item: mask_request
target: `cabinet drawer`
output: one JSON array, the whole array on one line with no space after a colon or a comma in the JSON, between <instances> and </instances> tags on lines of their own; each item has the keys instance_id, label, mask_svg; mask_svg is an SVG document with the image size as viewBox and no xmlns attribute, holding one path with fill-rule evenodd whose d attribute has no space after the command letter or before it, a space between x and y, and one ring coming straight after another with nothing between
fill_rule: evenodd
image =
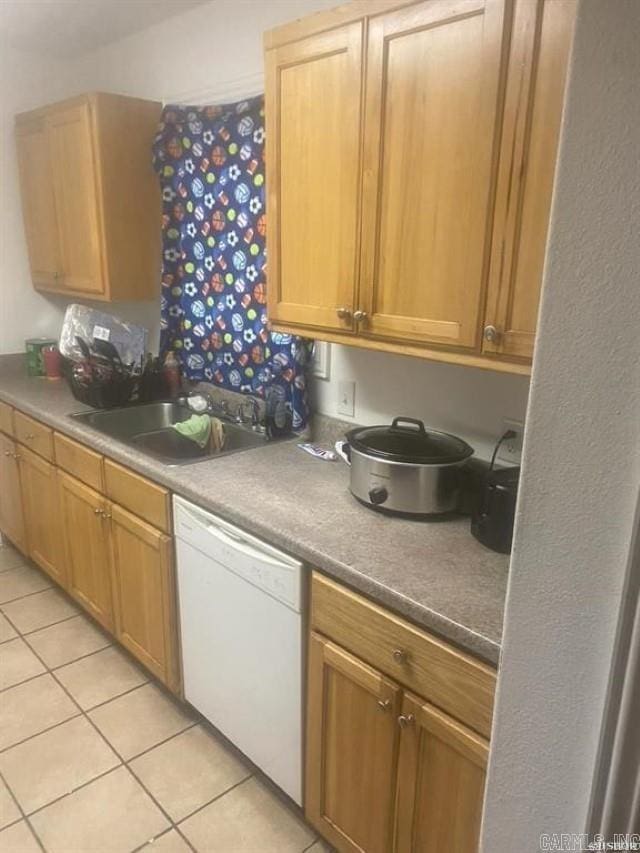
<instances>
[{"instance_id":1,"label":"cabinet drawer","mask_svg":"<svg viewBox=\"0 0 640 853\"><path fill-rule=\"evenodd\" d=\"M105 458L104 468L106 492L107 496L114 501L161 530L167 533L171 533L170 514L170 496L167 490L151 482L145 478Z\"/></svg>"},{"instance_id":2,"label":"cabinet drawer","mask_svg":"<svg viewBox=\"0 0 640 853\"><path fill-rule=\"evenodd\" d=\"M14 433L15 437L19 442L44 458L50 461L54 461L53 431L49 428L28 416L18 411L14 411Z\"/></svg>"},{"instance_id":3,"label":"cabinet drawer","mask_svg":"<svg viewBox=\"0 0 640 853\"><path fill-rule=\"evenodd\" d=\"M13 436L13 410L9 405L3 402L0 402L0 431L10 436Z\"/></svg>"},{"instance_id":4,"label":"cabinet drawer","mask_svg":"<svg viewBox=\"0 0 640 853\"><path fill-rule=\"evenodd\" d=\"M493 668L456 649L314 571L312 578L312 600L311 621L313 629L324 634L378 669L485 736L490 735L496 675Z\"/></svg>"},{"instance_id":5,"label":"cabinet drawer","mask_svg":"<svg viewBox=\"0 0 640 853\"><path fill-rule=\"evenodd\" d=\"M55 454L57 465L97 491L104 493L103 456L59 433L54 433L54 440Z\"/></svg>"}]
</instances>

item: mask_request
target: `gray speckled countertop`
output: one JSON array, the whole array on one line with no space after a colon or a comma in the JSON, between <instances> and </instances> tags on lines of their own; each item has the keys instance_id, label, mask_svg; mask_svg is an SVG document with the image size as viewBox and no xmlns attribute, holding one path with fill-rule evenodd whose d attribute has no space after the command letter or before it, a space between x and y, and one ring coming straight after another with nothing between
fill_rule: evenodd
<instances>
[{"instance_id":1,"label":"gray speckled countertop","mask_svg":"<svg viewBox=\"0 0 640 853\"><path fill-rule=\"evenodd\" d=\"M0 399L150 478L186 498L261 537L413 621L493 664L498 664L509 558L486 549L470 535L468 518L423 522L384 516L361 506L348 492L349 470L342 462L326 463L304 453L289 441L187 466L169 467L70 418L70 414L88 409L73 398L66 382L27 377L22 356L0 356Z\"/></svg>"}]
</instances>

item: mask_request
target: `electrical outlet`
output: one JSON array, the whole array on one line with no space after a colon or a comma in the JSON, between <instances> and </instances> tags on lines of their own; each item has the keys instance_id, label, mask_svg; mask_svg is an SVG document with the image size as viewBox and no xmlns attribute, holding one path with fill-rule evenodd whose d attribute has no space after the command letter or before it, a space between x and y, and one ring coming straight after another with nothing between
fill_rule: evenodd
<instances>
[{"instance_id":1,"label":"electrical outlet","mask_svg":"<svg viewBox=\"0 0 640 853\"><path fill-rule=\"evenodd\" d=\"M354 417L355 413L355 382L342 380L338 382L338 392L337 413L344 415Z\"/></svg>"},{"instance_id":2,"label":"electrical outlet","mask_svg":"<svg viewBox=\"0 0 640 853\"><path fill-rule=\"evenodd\" d=\"M521 458L524 428L524 423L519 421L506 418L503 419L502 434L508 430L512 430L516 433L516 437L504 441L500 447L497 454L497 460L506 464L515 465L520 464Z\"/></svg>"}]
</instances>

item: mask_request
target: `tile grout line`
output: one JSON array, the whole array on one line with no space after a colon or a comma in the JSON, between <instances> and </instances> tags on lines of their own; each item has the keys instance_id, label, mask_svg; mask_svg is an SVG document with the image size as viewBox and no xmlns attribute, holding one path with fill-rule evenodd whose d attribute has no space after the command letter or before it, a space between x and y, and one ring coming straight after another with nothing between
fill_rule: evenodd
<instances>
[{"instance_id":1,"label":"tile grout line","mask_svg":"<svg viewBox=\"0 0 640 853\"><path fill-rule=\"evenodd\" d=\"M20 635L26 638L42 631L48 630L50 628L80 617L88 618L88 614L80 611L72 615L43 626L25 632ZM94 624L92 620L91 624Z\"/></svg>"},{"instance_id":2,"label":"tile grout line","mask_svg":"<svg viewBox=\"0 0 640 853\"><path fill-rule=\"evenodd\" d=\"M246 777L228 788L224 791L216 795L206 802L202 804L192 811L180 819L180 820L176 825L176 827L180 825L213 803L222 798L232 791L254 778L253 774L249 773Z\"/></svg>"},{"instance_id":3,"label":"tile grout line","mask_svg":"<svg viewBox=\"0 0 640 853\"><path fill-rule=\"evenodd\" d=\"M115 644L111 643L105 646L88 653L80 655L72 660L59 664L53 667L48 668L53 672L80 661L104 651L109 648L115 647ZM36 653L36 651L25 636L25 641L28 645L30 649Z\"/></svg>"},{"instance_id":4,"label":"tile grout line","mask_svg":"<svg viewBox=\"0 0 640 853\"><path fill-rule=\"evenodd\" d=\"M24 567L31 568L23 559L14 566L11 566L6 568L0 569L0 575L13 570ZM4 546L0 546L0 554L1 552L1 548Z\"/></svg>"},{"instance_id":5,"label":"tile grout line","mask_svg":"<svg viewBox=\"0 0 640 853\"><path fill-rule=\"evenodd\" d=\"M22 820L26 818L25 813L15 795L1 771L0 772L0 779L6 788L9 793L10 797L13 801L17 808L20 816L16 820L12 821L6 826L2 827L2 830L14 825Z\"/></svg>"},{"instance_id":6,"label":"tile grout line","mask_svg":"<svg viewBox=\"0 0 640 853\"><path fill-rule=\"evenodd\" d=\"M174 734L169 736L156 744L148 747L125 760L125 763L130 763L144 756L157 747L163 746L175 738L176 738L195 727L200 723L194 722Z\"/></svg>"},{"instance_id":7,"label":"tile grout line","mask_svg":"<svg viewBox=\"0 0 640 853\"><path fill-rule=\"evenodd\" d=\"M11 797L14 801L26 825L31 832L41 850L45 853L47 852L40 838L27 815L18 800L18 799L2 773L0 773L0 776ZM19 821L17 821L10 825L14 825ZM3 830L7 828L6 826Z\"/></svg>"},{"instance_id":8,"label":"tile grout line","mask_svg":"<svg viewBox=\"0 0 640 853\"><path fill-rule=\"evenodd\" d=\"M20 746L38 736L49 732L82 715L81 711L59 722L47 727L16 742L4 747L0 748L0 756L15 747Z\"/></svg>"},{"instance_id":9,"label":"tile grout line","mask_svg":"<svg viewBox=\"0 0 640 853\"><path fill-rule=\"evenodd\" d=\"M66 792L46 803L29 812L25 812L25 818L30 819L37 815L50 806L58 802L75 793L81 789L94 782L113 772L121 767L125 766L121 759L116 753L119 763L102 772L91 779Z\"/></svg>"},{"instance_id":10,"label":"tile grout line","mask_svg":"<svg viewBox=\"0 0 640 853\"><path fill-rule=\"evenodd\" d=\"M16 687L21 686L34 680L42 675L46 674L48 673L44 670L33 675L23 679L20 681L10 684L5 687L0 688L0 696L6 692Z\"/></svg>"},{"instance_id":11,"label":"tile grout line","mask_svg":"<svg viewBox=\"0 0 640 853\"><path fill-rule=\"evenodd\" d=\"M10 617L2 610L2 606L0 606L0 611L4 617L18 633L21 638L25 638L39 631L55 626L84 614L79 612L59 620L53 622L47 625L40 626L24 632L19 631L15 623L11 621Z\"/></svg>"},{"instance_id":12,"label":"tile grout line","mask_svg":"<svg viewBox=\"0 0 640 853\"><path fill-rule=\"evenodd\" d=\"M34 596L48 591L55 588L50 583L49 585L40 589L30 592L19 595L14 598L8 599L0 602L0 607L3 607Z\"/></svg>"}]
</instances>

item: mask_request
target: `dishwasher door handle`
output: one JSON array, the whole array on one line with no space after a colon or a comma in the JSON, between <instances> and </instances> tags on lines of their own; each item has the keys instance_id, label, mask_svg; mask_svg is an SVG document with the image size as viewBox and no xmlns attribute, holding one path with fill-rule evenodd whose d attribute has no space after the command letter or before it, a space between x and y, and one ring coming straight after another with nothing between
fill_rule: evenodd
<instances>
[{"instance_id":1,"label":"dishwasher door handle","mask_svg":"<svg viewBox=\"0 0 640 853\"><path fill-rule=\"evenodd\" d=\"M238 536L213 524L207 525L207 532L219 541L238 552L250 558L259 560L270 565L283 569L292 569L290 565L257 548L253 547L249 542Z\"/></svg>"}]
</instances>

